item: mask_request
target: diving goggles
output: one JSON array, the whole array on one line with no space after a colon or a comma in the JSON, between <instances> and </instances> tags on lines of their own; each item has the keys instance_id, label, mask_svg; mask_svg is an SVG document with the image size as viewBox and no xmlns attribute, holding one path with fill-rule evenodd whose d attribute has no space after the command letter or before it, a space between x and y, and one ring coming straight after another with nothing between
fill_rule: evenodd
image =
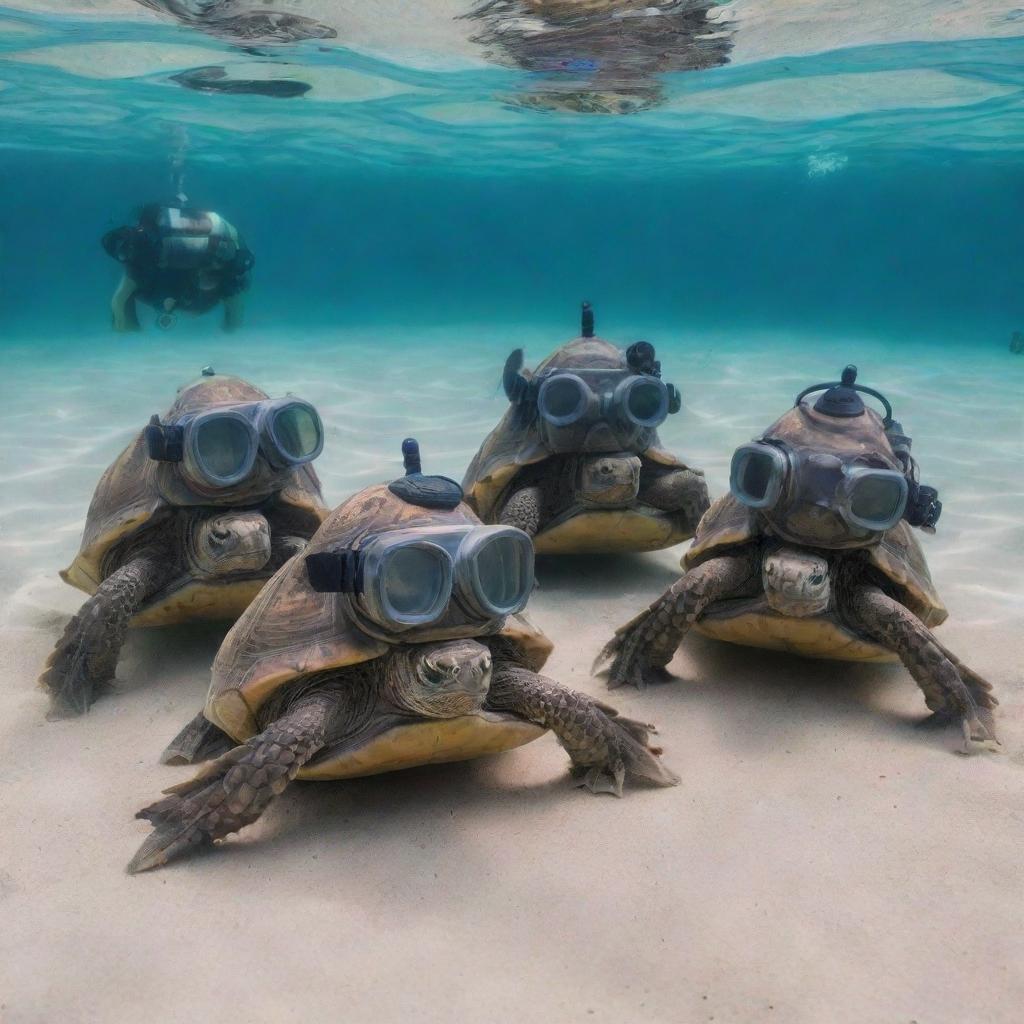
<instances>
[{"instance_id":1,"label":"diving goggles","mask_svg":"<svg viewBox=\"0 0 1024 1024\"><path fill-rule=\"evenodd\" d=\"M350 593L364 613L380 626L397 631L433 624L445 615L454 599L473 620L494 620L520 611L526 606L534 582L534 552L531 538L519 529L501 526L441 527L395 530L370 537L359 549L327 550L306 556L308 581L317 592Z\"/></svg>"},{"instance_id":2,"label":"diving goggles","mask_svg":"<svg viewBox=\"0 0 1024 1024\"><path fill-rule=\"evenodd\" d=\"M540 384L537 394L538 411L543 418L556 427L568 426L585 419L596 419L618 414L633 426L652 429L662 423L670 412L676 412L680 407L680 398L675 388L656 377L625 371L618 383L608 389L615 376L607 370L581 370L557 372L545 377Z\"/></svg>"},{"instance_id":3,"label":"diving goggles","mask_svg":"<svg viewBox=\"0 0 1024 1024\"><path fill-rule=\"evenodd\" d=\"M750 508L769 509L776 505L789 478L793 480L793 496L796 501L834 509L849 525L872 531L883 531L896 526L906 511L909 489L906 477L899 471L871 466L851 464L832 454L812 452L791 452L777 445L756 441L739 447L733 455L730 474L730 490L738 501Z\"/></svg>"},{"instance_id":4,"label":"diving goggles","mask_svg":"<svg viewBox=\"0 0 1024 1024\"><path fill-rule=\"evenodd\" d=\"M160 461L181 462L187 475L193 479L217 487L231 486L246 478L252 470L258 453L262 452L268 463L275 469L284 469L310 462L321 453L323 446L323 424L315 408L307 402L292 397L217 408L186 416L172 424L162 424L155 415L144 431L150 458Z\"/></svg>"}]
</instances>

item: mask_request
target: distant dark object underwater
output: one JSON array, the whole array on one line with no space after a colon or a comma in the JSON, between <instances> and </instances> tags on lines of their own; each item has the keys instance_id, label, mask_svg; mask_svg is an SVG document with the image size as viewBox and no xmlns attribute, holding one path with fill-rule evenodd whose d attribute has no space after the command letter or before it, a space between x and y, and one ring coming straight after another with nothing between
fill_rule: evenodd
<instances>
[{"instance_id":1,"label":"distant dark object underwater","mask_svg":"<svg viewBox=\"0 0 1024 1024\"><path fill-rule=\"evenodd\" d=\"M208 66L189 70L173 76L172 79L187 88L199 91L238 94L255 94L273 97L286 98L300 96L310 91L311 85L301 81L289 79L278 80L234 79L228 77L226 70L220 66Z\"/></svg>"},{"instance_id":2,"label":"distant dark object underwater","mask_svg":"<svg viewBox=\"0 0 1024 1024\"><path fill-rule=\"evenodd\" d=\"M193 0L135 0L142 6L174 17L181 23L208 33L234 40L243 40L249 42L294 42L299 40L336 38L337 34L334 29L304 16L262 9L245 11L246 0L213 0L209 2L197 2Z\"/></svg>"}]
</instances>

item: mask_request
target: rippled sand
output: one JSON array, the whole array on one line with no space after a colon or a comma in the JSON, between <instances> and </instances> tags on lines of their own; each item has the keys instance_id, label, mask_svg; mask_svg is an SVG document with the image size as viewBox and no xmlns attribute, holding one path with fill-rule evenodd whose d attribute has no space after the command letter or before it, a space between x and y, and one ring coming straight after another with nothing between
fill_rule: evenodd
<instances>
[{"instance_id":1,"label":"rippled sand","mask_svg":"<svg viewBox=\"0 0 1024 1024\"><path fill-rule=\"evenodd\" d=\"M507 351L524 343L531 366L563 339L556 333L479 324L400 335L369 331L301 338L255 332L228 338L193 329L64 345L7 342L0 437L0 642L7 673L0 701L5 766L0 776L0 987L4 1021L251 1020L596 1021L1016 1022L1022 997L1022 857L1024 562L1024 363L995 339L989 349L856 337L832 340L693 335L660 325L638 325L632 336L652 339L685 405L661 433L668 446L707 471L713 494L725 490L730 451L768 425L802 388L856 361L863 382L886 392L913 440L924 480L939 487L945 508L938 535L923 540L935 580L952 613L941 639L997 686L1003 755L957 758L957 735L916 730L924 700L901 667L829 665L691 639L672 665L681 682L613 697L626 713L659 723L668 761L684 778L678 790L631 790L622 801L589 797L570 788L564 755L551 737L498 758L347 783L297 785L256 825L214 853L152 875L129 878L121 870L147 830L131 814L189 771L158 766L157 753L199 705L222 629L213 625L135 632L122 657L117 692L80 721L49 723L34 677L81 596L56 577L74 556L95 480L138 428L205 364L247 377L274 395L291 390L318 404L328 431L319 469L329 503L400 471L400 439L418 436L427 470L457 477L505 406L496 382ZM541 561L532 617L557 643L549 674L603 697L588 665L611 631L672 582L682 549L645 556Z\"/></svg>"}]
</instances>

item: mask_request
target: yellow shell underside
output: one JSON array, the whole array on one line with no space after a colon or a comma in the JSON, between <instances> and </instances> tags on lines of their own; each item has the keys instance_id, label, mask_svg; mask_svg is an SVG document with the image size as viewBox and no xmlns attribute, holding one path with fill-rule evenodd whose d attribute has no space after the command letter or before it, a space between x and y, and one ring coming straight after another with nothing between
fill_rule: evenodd
<instances>
[{"instance_id":1,"label":"yellow shell underside","mask_svg":"<svg viewBox=\"0 0 1024 1024\"><path fill-rule=\"evenodd\" d=\"M799 618L784 616L769 608L763 600L730 602L713 610L698 621L695 628L706 636L736 644L789 652L807 657L847 661L892 662L898 660L893 653L877 644L859 637L836 620L826 616Z\"/></svg>"},{"instance_id":2,"label":"yellow shell underside","mask_svg":"<svg viewBox=\"0 0 1024 1024\"><path fill-rule=\"evenodd\" d=\"M546 730L539 726L502 714L484 712L451 719L421 721L397 726L352 749L341 748L337 753L330 753L298 772L299 779L332 780L374 775L421 765L469 760L518 747L543 735Z\"/></svg>"},{"instance_id":3,"label":"yellow shell underside","mask_svg":"<svg viewBox=\"0 0 1024 1024\"><path fill-rule=\"evenodd\" d=\"M253 601L266 582L266 578L258 578L212 583L187 579L184 585L161 596L145 607L130 620L130 627L143 627L171 625L199 619L222 620L236 620ZM89 594L95 593L99 584L80 558L60 574L65 582Z\"/></svg>"},{"instance_id":4,"label":"yellow shell underside","mask_svg":"<svg viewBox=\"0 0 1024 1024\"><path fill-rule=\"evenodd\" d=\"M610 510L587 510L541 531L533 540L537 554L608 553L654 551L680 543L690 536L681 526L678 515L651 510L614 509Z\"/></svg>"}]
</instances>

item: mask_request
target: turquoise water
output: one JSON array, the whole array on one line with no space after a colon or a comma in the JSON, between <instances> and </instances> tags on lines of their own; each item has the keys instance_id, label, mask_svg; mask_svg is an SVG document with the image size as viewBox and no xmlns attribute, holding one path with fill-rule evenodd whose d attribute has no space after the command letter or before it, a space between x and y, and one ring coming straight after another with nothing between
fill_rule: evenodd
<instances>
[{"instance_id":1,"label":"turquoise water","mask_svg":"<svg viewBox=\"0 0 1024 1024\"><path fill-rule=\"evenodd\" d=\"M579 298L600 302L605 327L645 321L742 329L787 327L824 335L854 329L957 338L1003 347L1020 318L1022 101L1024 38L899 41L659 75L656 102L626 116L530 109L521 100L533 93L591 87L585 72L531 73L461 52L418 50L414 58L387 57L387 21L363 51L347 48L342 24L336 38L242 47L126 0L60 6L26 0L21 9L0 7L0 257L3 261L0 320L5 336L88 333L103 325L117 270L96 245L101 232L129 220L139 203L171 195L171 163L180 160L191 200L218 209L242 230L258 260L248 315L251 326L321 328L374 322L404 328L472 320L550 324L559 337ZM312 86L298 98L220 94L184 89L174 77L210 65L228 69L228 78L251 82L282 78ZM979 5L993 34L1024 32L1024 16ZM736 20L733 56L772 26ZM952 17L942 4L922 5L934 14L913 27L924 36ZM213 329L211 319L180 324L174 337ZM461 26L442 3L434 22ZM179 4L195 12L218 5Z\"/></svg>"}]
</instances>

